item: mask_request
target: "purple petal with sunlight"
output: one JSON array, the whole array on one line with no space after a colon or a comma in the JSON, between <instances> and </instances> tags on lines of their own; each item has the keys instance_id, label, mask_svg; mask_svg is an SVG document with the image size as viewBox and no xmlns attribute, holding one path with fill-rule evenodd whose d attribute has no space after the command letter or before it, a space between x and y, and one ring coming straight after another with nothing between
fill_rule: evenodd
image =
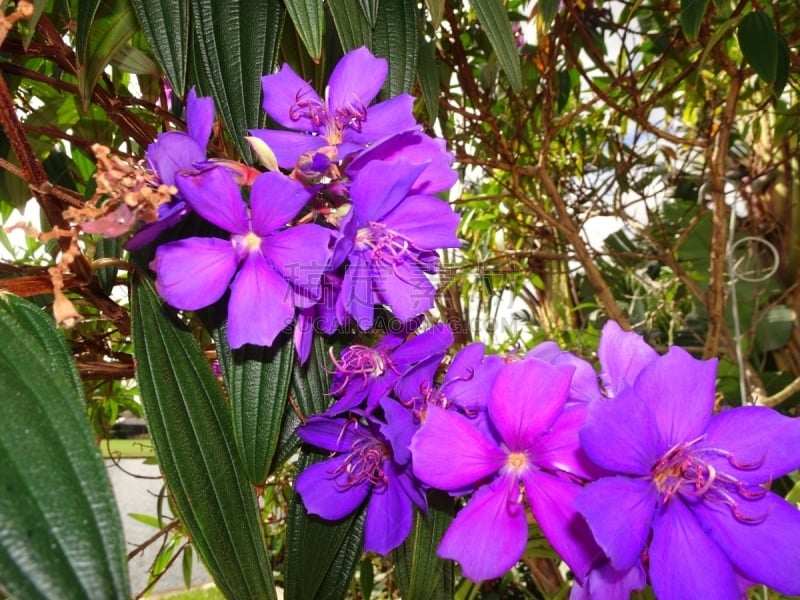
<instances>
[{"instance_id":1,"label":"purple petal with sunlight","mask_svg":"<svg viewBox=\"0 0 800 600\"><path fill-rule=\"evenodd\" d=\"M403 159L389 163L374 161L365 166L353 179L350 190L352 201L357 214L359 227L364 226L370 221L379 221L405 199L412 184L424 169L424 165L415 165Z\"/></svg>"},{"instance_id":2,"label":"purple petal with sunlight","mask_svg":"<svg viewBox=\"0 0 800 600\"><path fill-rule=\"evenodd\" d=\"M432 196L417 195L409 196L385 217L383 221L390 229L409 238L415 247L420 250L435 250L441 248L460 248L461 243L456 234L460 221L459 215L455 213L448 203Z\"/></svg>"},{"instance_id":3,"label":"purple petal with sunlight","mask_svg":"<svg viewBox=\"0 0 800 600\"><path fill-rule=\"evenodd\" d=\"M246 206L242 198L240 188L235 182L231 173L223 167L219 166L204 171L198 174L190 175L177 175L176 184L180 192L187 202L201 217L226 231L237 234L245 234L249 232L249 221Z\"/></svg>"},{"instance_id":4,"label":"purple petal with sunlight","mask_svg":"<svg viewBox=\"0 0 800 600\"><path fill-rule=\"evenodd\" d=\"M405 260L395 263L378 263L373 265L373 284L375 292L381 302L390 307L395 316L402 322L409 321L419 314L432 308L434 304L435 292L434 286L420 270L416 263L409 260Z\"/></svg>"},{"instance_id":5,"label":"purple petal with sunlight","mask_svg":"<svg viewBox=\"0 0 800 600\"><path fill-rule=\"evenodd\" d=\"M331 237L331 230L315 224L305 224L296 226L269 236L262 241L261 249L264 255L282 275L294 285L305 290L315 299L321 295L321 278L327 267L330 256L329 244Z\"/></svg>"},{"instance_id":6,"label":"purple petal with sunlight","mask_svg":"<svg viewBox=\"0 0 800 600\"><path fill-rule=\"evenodd\" d=\"M298 158L303 154L316 151L328 144L327 140L321 136L295 132L263 129L251 129L250 134L258 138L268 145L275 156L279 167L287 169L292 169L296 166Z\"/></svg>"},{"instance_id":7,"label":"purple petal with sunlight","mask_svg":"<svg viewBox=\"0 0 800 600\"><path fill-rule=\"evenodd\" d=\"M293 303L291 287L281 276L271 269L264 257L258 252L250 252L231 286L231 295L228 311L228 339L232 348L238 348L248 343L263 346L270 346L279 333L290 325L294 318L295 308Z\"/></svg>"},{"instance_id":8,"label":"purple petal with sunlight","mask_svg":"<svg viewBox=\"0 0 800 600\"><path fill-rule=\"evenodd\" d=\"M155 285L160 295L173 307L184 310L196 310L208 306L221 298L226 291L235 272L239 261L234 250L229 241L216 238L190 238L166 244L158 247L151 267L157 274Z\"/></svg>"},{"instance_id":9,"label":"purple petal with sunlight","mask_svg":"<svg viewBox=\"0 0 800 600\"><path fill-rule=\"evenodd\" d=\"M566 406L546 435L541 437L532 447L529 452L533 462L540 467L553 471L563 471L579 477L592 480L607 473L593 463L585 454L581 446L578 433L584 424L589 407L583 403Z\"/></svg>"},{"instance_id":10,"label":"purple petal with sunlight","mask_svg":"<svg viewBox=\"0 0 800 600\"><path fill-rule=\"evenodd\" d=\"M195 171L194 165L206 159L205 147L200 145L190 136L183 132L173 131L158 135L155 142L149 145L146 152L146 159L149 168L157 174L160 181L167 185L176 185L175 176L182 171Z\"/></svg>"},{"instance_id":11,"label":"purple petal with sunlight","mask_svg":"<svg viewBox=\"0 0 800 600\"><path fill-rule=\"evenodd\" d=\"M598 348L598 356L602 371L601 376L609 396L614 396L626 386L631 386L644 366L650 363L660 355L643 340L642 336L632 332L625 332L615 321L610 321L603 327Z\"/></svg>"},{"instance_id":12,"label":"purple petal with sunlight","mask_svg":"<svg viewBox=\"0 0 800 600\"><path fill-rule=\"evenodd\" d=\"M295 488L308 512L328 520L337 520L345 517L355 510L363 503L370 491L371 487L368 483L353 485L348 484L348 476L343 464L348 455L340 455L331 459L311 465L304 470L296 479Z\"/></svg>"},{"instance_id":13,"label":"purple petal with sunlight","mask_svg":"<svg viewBox=\"0 0 800 600\"><path fill-rule=\"evenodd\" d=\"M733 569L722 551L703 530L691 512L681 501L676 499L659 512L653 524L653 535L649 550L651 584L658 600L683 600L689 598L708 600L728 600L740 597Z\"/></svg>"},{"instance_id":14,"label":"purple petal with sunlight","mask_svg":"<svg viewBox=\"0 0 800 600\"><path fill-rule=\"evenodd\" d=\"M386 59L375 57L365 46L349 52L339 61L331 74L328 84L327 97L328 105L332 111L352 104L368 106L377 95L382 87L388 73L388 64Z\"/></svg>"},{"instance_id":15,"label":"purple petal with sunlight","mask_svg":"<svg viewBox=\"0 0 800 600\"><path fill-rule=\"evenodd\" d=\"M346 130L344 134L345 141L354 142L360 144L366 144L413 128L420 129L413 114L414 97L407 94L402 94L369 107L367 113L367 119L362 123L360 132L353 129Z\"/></svg>"},{"instance_id":16,"label":"purple petal with sunlight","mask_svg":"<svg viewBox=\"0 0 800 600\"><path fill-rule=\"evenodd\" d=\"M339 298L348 314L350 314L359 328L365 331L371 328L373 323L375 299L373 294L372 281L372 272L361 253L354 253L350 258L350 264L347 268L343 279Z\"/></svg>"},{"instance_id":17,"label":"purple petal with sunlight","mask_svg":"<svg viewBox=\"0 0 800 600\"><path fill-rule=\"evenodd\" d=\"M214 120L214 102L212 97L198 97L194 86L189 91L187 100L186 111L186 117L188 133L204 150L207 146L211 133Z\"/></svg>"},{"instance_id":18,"label":"purple petal with sunlight","mask_svg":"<svg viewBox=\"0 0 800 600\"><path fill-rule=\"evenodd\" d=\"M614 568L621 570L629 569L640 557L645 547L658 500L657 490L652 482L645 479L634 479L622 477L606 477L591 483L577 494L574 503L576 509L587 521L596 541L610 559Z\"/></svg>"},{"instance_id":19,"label":"purple petal with sunlight","mask_svg":"<svg viewBox=\"0 0 800 600\"><path fill-rule=\"evenodd\" d=\"M305 131L313 131L317 129L311 121L304 118L293 120L290 115L290 108L299 101L310 101L321 105L322 101L310 85L296 74L285 62L278 73L262 76L262 87L264 98L262 105L264 109L271 118L284 127L291 129Z\"/></svg>"},{"instance_id":20,"label":"purple petal with sunlight","mask_svg":"<svg viewBox=\"0 0 800 600\"><path fill-rule=\"evenodd\" d=\"M411 446L413 472L421 480L429 485L446 491L462 489L495 473L503 467L506 461L506 454L498 446L478 432L467 418L455 412L447 411L435 406L428 406L425 421L412 439Z\"/></svg>"},{"instance_id":21,"label":"purple petal with sunlight","mask_svg":"<svg viewBox=\"0 0 800 600\"><path fill-rule=\"evenodd\" d=\"M351 420L343 418L333 418L317 415L307 419L303 425L297 427L295 431L299 438L305 442L331 452L347 452L351 450L354 443L360 438L357 432L357 425Z\"/></svg>"},{"instance_id":22,"label":"purple petal with sunlight","mask_svg":"<svg viewBox=\"0 0 800 600\"><path fill-rule=\"evenodd\" d=\"M518 500L519 492L516 477L506 476L478 490L464 508L459 512L447 531L437 551L439 556L460 562L464 576L476 582L500 577L513 567L523 554L527 543L528 531L524 506Z\"/></svg>"},{"instance_id":23,"label":"purple petal with sunlight","mask_svg":"<svg viewBox=\"0 0 800 600\"><path fill-rule=\"evenodd\" d=\"M488 405L489 415L495 427L511 451L522 451L533 446L537 437L548 429L562 411L567 398L571 379L574 368L567 366L553 366L536 358L508 363L500 370L494 382Z\"/></svg>"},{"instance_id":24,"label":"purple petal with sunlight","mask_svg":"<svg viewBox=\"0 0 800 600\"><path fill-rule=\"evenodd\" d=\"M252 215L253 231L262 236L278 230L286 226L291 220L295 218L309 200L312 193L301 183L279 172L266 172L258 176L253 184L250 196L250 204Z\"/></svg>"},{"instance_id":25,"label":"purple petal with sunlight","mask_svg":"<svg viewBox=\"0 0 800 600\"><path fill-rule=\"evenodd\" d=\"M413 518L412 502L397 481L397 474L392 471L390 460L385 460L384 465L384 470L389 482L384 486L374 488L368 502L365 524L364 550L376 552L385 555L402 543L410 532Z\"/></svg>"}]
</instances>

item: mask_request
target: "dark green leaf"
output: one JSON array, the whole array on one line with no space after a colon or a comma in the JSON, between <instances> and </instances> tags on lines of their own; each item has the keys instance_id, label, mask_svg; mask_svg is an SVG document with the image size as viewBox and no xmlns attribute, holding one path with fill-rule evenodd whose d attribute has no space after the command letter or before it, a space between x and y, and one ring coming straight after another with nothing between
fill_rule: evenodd
<instances>
[{"instance_id":1,"label":"dark green leaf","mask_svg":"<svg viewBox=\"0 0 800 600\"><path fill-rule=\"evenodd\" d=\"M89 46L89 34L96 14L103 0L85 0L77 4L77 21L75 47L76 47L76 56L79 63L85 62Z\"/></svg>"},{"instance_id":2,"label":"dark green leaf","mask_svg":"<svg viewBox=\"0 0 800 600\"><path fill-rule=\"evenodd\" d=\"M102 259L106 258L113 259L119 259L122 255L124 251L123 241L119 238L108 238L100 237L97 243L95 250L94 259ZM117 268L113 266L98 268L96 274L104 291L109 295L114 286L117 274Z\"/></svg>"},{"instance_id":3,"label":"dark green leaf","mask_svg":"<svg viewBox=\"0 0 800 600\"><path fill-rule=\"evenodd\" d=\"M246 477L236 449L230 412L219 386L200 346L163 304L150 281L138 274L133 277L132 292L133 340L141 398L154 447L178 514L189 533L194 547L219 588L228 598L276 598L255 492Z\"/></svg>"},{"instance_id":4,"label":"dark green leaf","mask_svg":"<svg viewBox=\"0 0 800 600\"><path fill-rule=\"evenodd\" d=\"M790 66L790 51L784 36L778 35L776 75L773 85L773 89L776 96L780 96L788 82Z\"/></svg>"},{"instance_id":5,"label":"dark green leaf","mask_svg":"<svg viewBox=\"0 0 800 600\"><path fill-rule=\"evenodd\" d=\"M438 29L444 14L444 10L445 0L425 0L425 5L427 6L431 19L434 30Z\"/></svg>"},{"instance_id":6,"label":"dark green leaf","mask_svg":"<svg viewBox=\"0 0 800 600\"><path fill-rule=\"evenodd\" d=\"M50 316L29 302L10 295L0 296L0 399L0 474L0 577L1 587L13 597L27 599L89 599L130 598L121 524L106 472L86 419L82 385L66 342L56 329Z\"/></svg>"},{"instance_id":7,"label":"dark green leaf","mask_svg":"<svg viewBox=\"0 0 800 600\"><path fill-rule=\"evenodd\" d=\"M445 600L453 597L453 562L443 560L437 556L436 550L447 528L452 520L453 502L449 496L439 492L429 493L429 512L428 517L416 511L412 532L403 544L392 553L395 564L397 579L402 597L406 600Z\"/></svg>"},{"instance_id":8,"label":"dark green leaf","mask_svg":"<svg viewBox=\"0 0 800 600\"><path fill-rule=\"evenodd\" d=\"M196 66L190 66L190 72L196 73L196 82L203 93L212 95L238 152L248 161L252 161L252 154L244 138L248 129L264 125L266 117L261 107L261 77L274 69L284 16L284 9L280 0L195 0L192 4L192 18L195 36L190 59Z\"/></svg>"},{"instance_id":9,"label":"dark green leaf","mask_svg":"<svg viewBox=\"0 0 800 600\"><path fill-rule=\"evenodd\" d=\"M680 7L680 16L681 26L685 37L690 41L696 40L710 0L681 0Z\"/></svg>"},{"instance_id":10,"label":"dark green leaf","mask_svg":"<svg viewBox=\"0 0 800 600\"><path fill-rule=\"evenodd\" d=\"M184 97L186 90L186 77L189 41L189 0L131 0L134 9L145 36L157 60L166 74L171 86L179 96Z\"/></svg>"},{"instance_id":11,"label":"dark green leaf","mask_svg":"<svg viewBox=\"0 0 800 600\"><path fill-rule=\"evenodd\" d=\"M79 52L78 56L81 67L78 72L78 86L83 109L87 109L95 86L113 57L120 49L134 34L138 25L131 6L128 0L115 0L108 2L103 2L93 15L85 42L85 48L83 52Z\"/></svg>"},{"instance_id":12,"label":"dark green leaf","mask_svg":"<svg viewBox=\"0 0 800 600\"><path fill-rule=\"evenodd\" d=\"M48 3L43 1L33 1L34 10L30 18L24 22L25 32L22 38L23 49L27 52L36 30L36 26Z\"/></svg>"},{"instance_id":13,"label":"dark green leaf","mask_svg":"<svg viewBox=\"0 0 800 600\"><path fill-rule=\"evenodd\" d=\"M775 82L777 73L779 37L775 29L772 20L767 14L761 11L753 11L742 18L738 30L738 40L744 58L753 68L762 80L768 83Z\"/></svg>"},{"instance_id":14,"label":"dark green leaf","mask_svg":"<svg viewBox=\"0 0 800 600\"><path fill-rule=\"evenodd\" d=\"M511 28L511 25L502 0L486 0L472 4L482 26L497 56L498 61L505 72L514 91L518 91L522 85L522 78L519 55Z\"/></svg>"},{"instance_id":15,"label":"dark green leaf","mask_svg":"<svg viewBox=\"0 0 800 600\"><path fill-rule=\"evenodd\" d=\"M428 42L422 41L419 49L418 68L417 76L425 105L428 118L428 124L432 125L437 117L439 109L440 83L439 69L436 63L435 48L435 42L432 41Z\"/></svg>"},{"instance_id":16,"label":"dark green leaf","mask_svg":"<svg viewBox=\"0 0 800 600\"><path fill-rule=\"evenodd\" d=\"M358 0L328 0L328 5L340 40L345 51L349 51L362 46L372 47L372 29L358 6Z\"/></svg>"},{"instance_id":17,"label":"dark green leaf","mask_svg":"<svg viewBox=\"0 0 800 600\"><path fill-rule=\"evenodd\" d=\"M765 353L779 349L787 345L791 339L795 316L793 311L790 307L782 305L775 305L769 309L767 313L758 322L755 329L755 342L760 352Z\"/></svg>"},{"instance_id":18,"label":"dark green leaf","mask_svg":"<svg viewBox=\"0 0 800 600\"><path fill-rule=\"evenodd\" d=\"M361 0L359 1L362 12L370 26L373 27L376 25L379 6L379 0Z\"/></svg>"},{"instance_id":19,"label":"dark green leaf","mask_svg":"<svg viewBox=\"0 0 800 600\"><path fill-rule=\"evenodd\" d=\"M561 0L540 0L538 4L543 24L545 27L549 27L558 12L559 7L561 3Z\"/></svg>"},{"instance_id":20,"label":"dark green leaf","mask_svg":"<svg viewBox=\"0 0 800 600\"><path fill-rule=\"evenodd\" d=\"M327 521L307 513L298 495L294 493L290 500L287 528L286 591L286 600L307 600L326 599L337 600L343 597L361 556L363 547L364 511L362 507L349 516L338 521ZM298 461L298 472L319 461L327 458L317 453L303 451Z\"/></svg>"},{"instance_id":21,"label":"dark green leaf","mask_svg":"<svg viewBox=\"0 0 800 600\"><path fill-rule=\"evenodd\" d=\"M305 47L314 61L319 63L322 53L322 43L324 28L324 13L323 0L285 0L286 8Z\"/></svg>"},{"instance_id":22,"label":"dark green leaf","mask_svg":"<svg viewBox=\"0 0 800 600\"><path fill-rule=\"evenodd\" d=\"M248 478L255 485L263 484L268 475L279 441L291 378L294 353L294 348L290 335L282 334L271 347L247 345L233 351L227 342L227 328L224 324L213 332L221 367L230 399L235 440Z\"/></svg>"},{"instance_id":23,"label":"dark green leaf","mask_svg":"<svg viewBox=\"0 0 800 600\"><path fill-rule=\"evenodd\" d=\"M409 92L414 82L417 68L418 35L417 26L417 9L415 0L383 0L380 5L378 20L373 35L373 50L376 55L386 58L389 64L389 75L382 92L390 97Z\"/></svg>"}]
</instances>

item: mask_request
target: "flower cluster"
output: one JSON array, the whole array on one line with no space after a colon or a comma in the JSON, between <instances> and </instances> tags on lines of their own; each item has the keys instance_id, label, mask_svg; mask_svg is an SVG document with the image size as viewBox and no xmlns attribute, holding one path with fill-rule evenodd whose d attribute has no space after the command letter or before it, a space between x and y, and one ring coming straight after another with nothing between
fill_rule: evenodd
<instances>
[{"instance_id":1,"label":"flower cluster","mask_svg":"<svg viewBox=\"0 0 800 600\"><path fill-rule=\"evenodd\" d=\"M626 598L649 583L659 599L740 598L747 588L760 582L786 594L800 594L800 553L793 539L800 533L800 511L769 490L770 482L800 467L800 422L763 407L730 408L714 415L716 361L702 361L675 347L661 357L635 333L625 333L613 321L604 327L598 352L600 374L587 362L547 341L523 356L487 356L481 343L466 346L442 368L453 335L441 324L417 335L391 334L374 347L350 346L336 358L331 394L337 399L326 414L314 416L297 430L303 440L332 452L332 457L301 473L296 486L309 512L330 520L344 516L366 503L366 549L385 553L401 544L410 531L414 504L424 511L426 490L434 488L456 496L470 495L441 541L437 554L459 562L464 576L479 581L501 576L521 558L528 542L529 514L575 575L571 598Z\"/></svg>"},{"instance_id":2,"label":"flower cluster","mask_svg":"<svg viewBox=\"0 0 800 600\"><path fill-rule=\"evenodd\" d=\"M270 346L283 329L295 322L295 345L302 361L308 356L315 327L329 333L351 323L364 331L373 325L375 305L385 305L402 323L433 307L435 289L428 276L436 272L439 249L457 247L458 214L435 194L449 189L458 179L442 141L426 135L412 114L413 97L404 95L373 104L387 76L387 62L363 48L348 53L332 72L324 100L286 64L278 73L263 77L264 111L285 130L255 129L247 139L262 162L274 169L263 173L235 161L206 158L214 118L213 101L190 92L187 103L188 132L164 132L147 148L146 165L150 174L142 185L163 191L157 206L150 207L150 216L126 246L134 251L159 240L162 233L192 212L213 226L213 233L158 244L151 267L156 273L156 288L170 305L183 310L198 310L228 296L228 338L234 349L247 344Z\"/></svg>"}]
</instances>

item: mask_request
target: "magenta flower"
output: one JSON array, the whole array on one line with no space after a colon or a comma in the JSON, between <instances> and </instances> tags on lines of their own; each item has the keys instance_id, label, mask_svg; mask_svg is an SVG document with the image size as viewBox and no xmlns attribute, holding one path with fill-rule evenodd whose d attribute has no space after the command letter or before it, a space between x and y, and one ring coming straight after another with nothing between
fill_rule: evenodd
<instances>
[{"instance_id":1,"label":"magenta flower","mask_svg":"<svg viewBox=\"0 0 800 600\"><path fill-rule=\"evenodd\" d=\"M319 297L321 275L329 260L331 231L313 223L285 228L308 201L310 193L299 183L277 172L265 173L257 178L251 189L249 211L231 174L224 167L215 167L196 175L176 177L177 185L191 206L200 216L231 234L230 240L211 237L194 237L159 246L151 267L157 272L156 288L169 304L182 310L195 310L208 306L221 298L230 286L231 294L228 309L228 338L232 347L237 348L247 343L270 346L278 334L294 321L295 307L309 304Z\"/></svg>"},{"instance_id":2,"label":"magenta flower","mask_svg":"<svg viewBox=\"0 0 800 600\"><path fill-rule=\"evenodd\" d=\"M532 358L506 364L496 377L488 403L488 417L497 435L490 437L478 431L465 416L434 406L428 406L425 420L411 443L413 471L423 483L447 491L477 488L472 498L457 515L438 548L438 555L460 562L465 576L476 581L500 577L520 559L526 547L528 536L525 501L554 548L579 577L583 577L599 553L584 522L571 505L581 487L569 473L570 464L559 461L561 468L554 468L551 453L560 451L550 445L552 432L559 429L559 419L567 402L573 366L554 366Z\"/></svg>"},{"instance_id":3,"label":"magenta flower","mask_svg":"<svg viewBox=\"0 0 800 600\"><path fill-rule=\"evenodd\" d=\"M656 596L662 600L690 598L731 599L740 597L740 582L744 580L765 584L789 595L800 593L800 548L795 541L800 534L800 511L769 490L768 483L800 467L800 422L763 407L740 407L712 416L715 394L716 360L699 361L675 346L664 356L653 358L632 335L611 327L609 339L601 343L614 397L591 403L580 439L587 456L612 474L583 488L575 500L576 509L585 517L597 541L618 574L629 574L645 551L649 559L649 577ZM620 344L619 352L614 354L611 339Z\"/></svg>"},{"instance_id":4,"label":"magenta flower","mask_svg":"<svg viewBox=\"0 0 800 600\"><path fill-rule=\"evenodd\" d=\"M301 155L315 152L326 146L337 146L340 159L380 139L418 126L412 112L413 97L406 94L369 106L378 94L387 76L388 68L386 60L372 55L368 49L361 47L346 54L333 70L324 100L285 63L277 74L263 76L262 83L264 95L263 108L272 119L290 131L255 129L250 132L268 145L273 152L280 167L292 169Z\"/></svg>"},{"instance_id":5,"label":"magenta flower","mask_svg":"<svg viewBox=\"0 0 800 600\"><path fill-rule=\"evenodd\" d=\"M361 422L351 419L314 416L296 430L298 435L303 441L337 454L330 459L311 465L298 476L295 486L308 512L328 520L344 518L366 502L365 535L364 549L386 555L402 543L410 532L413 518L413 504L426 509L426 499L419 483L412 475L410 465L399 464L394 458L391 445L384 433L392 424L375 421Z\"/></svg>"}]
</instances>

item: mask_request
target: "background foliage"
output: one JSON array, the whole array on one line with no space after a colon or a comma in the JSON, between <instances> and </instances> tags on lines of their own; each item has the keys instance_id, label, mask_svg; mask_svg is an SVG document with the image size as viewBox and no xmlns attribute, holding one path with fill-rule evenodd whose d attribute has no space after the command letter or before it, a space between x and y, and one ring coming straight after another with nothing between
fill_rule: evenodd
<instances>
[{"instance_id":1,"label":"background foliage","mask_svg":"<svg viewBox=\"0 0 800 600\"><path fill-rule=\"evenodd\" d=\"M464 182L452 199L462 217L463 248L449 255L441 275L440 317L452 326L461 345L477 339L504 350L553 339L591 360L601 323L610 318L639 331L656 347L677 344L702 357L720 356L720 402L766 404L793 415L800 397L800 327L797 322L800 257L800 13L791 0L518 1L382 0L36 0L29 18L17 20L0 48L0 215L6 228L23 219L40 221L42 234L1 231L0 288L48 310L55 298L50 268L76 239L62 213L94 195L92 143L100 143L135 161L160 131L181 127L182 102L191 86L214 98L218 116L209 154L253 161L243 137L248 128L265 126L259 77L286 61L319 90L343 52L364 45L390 62L384 97L413 91L419 120L446 138ZM31 310L10 299L1 325L32 330L68 371L74 357L83 388L65 392L79 406L84 393L95 440L107 438L120 410L144 411L175 509L195 549L229 598L272 597L276 581L294 598L378 594L416 598L526 593L550 598L568 589L551 553L534 533L519 571L479 590L433 558L434 542L453 510L446 502L434 504L433 519L417 523L413 537L392 556L396 566L360 554L363 515L332 524L310 519L290 491L293 470L320 458L300 447L293 430L300 417L325 410L327 348L320 339L307 366L292 365L291 343L259 355L233 352L223 344L225 324L213 309L186 321L164 310L145 273L146 256L128 257L119 241L81 234L77 258L64 273L63 288L83 319L65 333L70 352L41 324L20 324ZM39 377L36 365L3 348L3 357L20 368L19 380ZM130 595L112 552L108 584L120 598ZM0 551L0 587L17 594L5 569L19 560ZM2 421L0 449L16 447L19 431ZM78 566L66 561L61 589L74 589ZM8 409L17 381L3 379L2 411ZM85 586L75 597L105 598L108 588ZM221 366L224 393L208 362L216 358ZM8 20L25 2L2 2ZM78 493L78 480L60 483L65 494ZM9 459L1 455L2 479L7 479ZM0 548L20 541L3 534ZM793 480L774 484L789 493Z\"/></svg>"}]
</instances>

